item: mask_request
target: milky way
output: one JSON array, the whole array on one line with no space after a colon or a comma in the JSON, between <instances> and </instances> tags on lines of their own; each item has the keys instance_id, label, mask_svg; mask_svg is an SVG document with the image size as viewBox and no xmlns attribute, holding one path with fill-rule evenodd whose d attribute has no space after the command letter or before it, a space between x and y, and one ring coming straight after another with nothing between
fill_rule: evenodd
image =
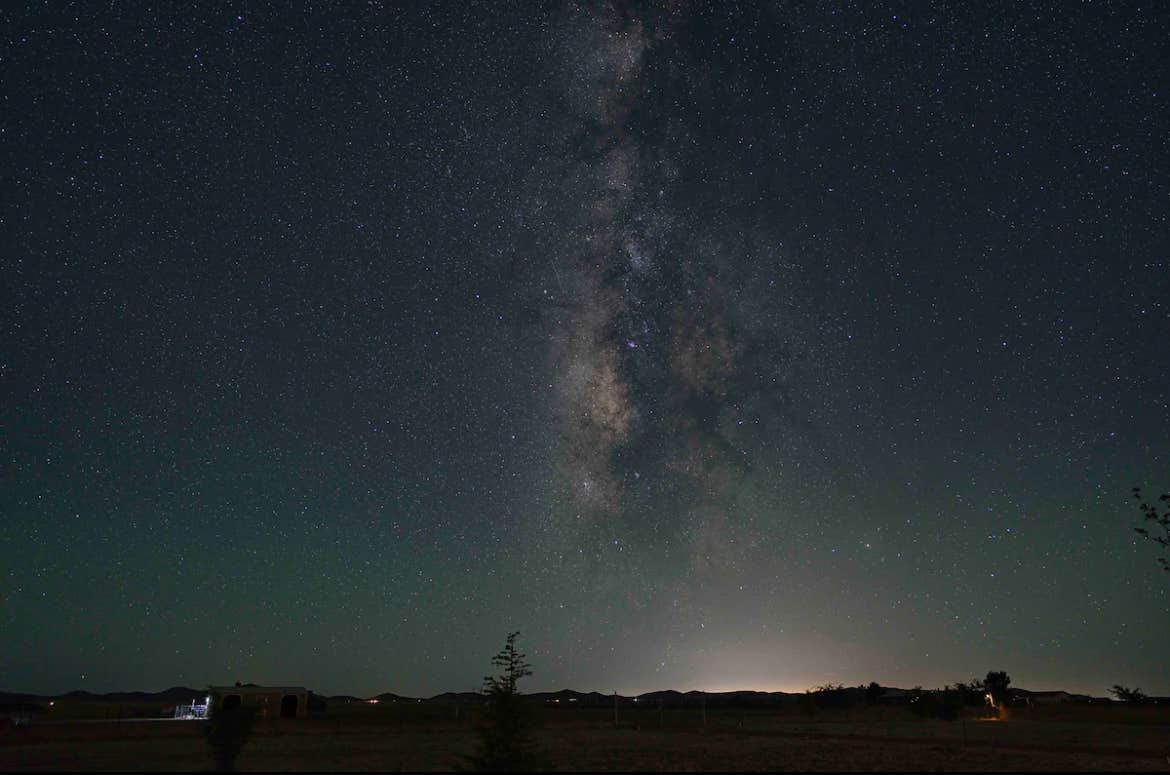
<instances>
[{"instance_id":1,"label":"milky way","mask_svg":"<svg viewBox=\"0 0 1170 775\"><path fill-rule=\"evenodd\" d=\"M682 151L667 127L653 127L653 115L638 104L655 87L642 79L646 59L664 53L681 8L655 11L647 25L640 14L608 8L601 11L577 10L561 22L558 55L566 64L558 82L579 123L580 160L567 173L563 196L578 207L560 227L574 236L550 262L553 278L544 278L553 340L553 364L558 377L561 470L577 510L573 518L602 523L619 533L646 493L671 494L676 514L658 528L687 545L684 561L699 572L730 568L758 536L734 511L734 498L759 444L762 418L774 429L775 407L785 401L784 377L793 333L766 329L766 324L737 315L733 305L746 302L753 293L729 291L728 265L748 273L759 258L741 244L707 233L719 225L673 192Z\"/></svg>"},{"instance_id":2,"label":"milky way","mask_svg":"<svg viewBox=\"0 0 1170 775\"><path fill-rule=\"evenodd\" d=\"M622 323L637 303L636 289L623 279L641 262L641 272L648 271L635 221L645 215L635 198L646 185L638 145L624 126L638 87L637 81L648 42L637 18L622 17L611 9L596 16L586 11L568 21L567 39L563 55L575 64L565 88L579 91L569 96L579 103L583 142L581 169L573 176L582 182L565 194L581 208L581 221L568 255L552 257L559 284L567 273L574 289L564 321L565 330L553 356L561 376L564 468L573 497L587 511L612 512L620 507L623 472L614 468L615 449L628 443L641 414L629 381L622 345ZM629 338L624 346L638 348L637 339Z\"/></svg>"}]
</instances>

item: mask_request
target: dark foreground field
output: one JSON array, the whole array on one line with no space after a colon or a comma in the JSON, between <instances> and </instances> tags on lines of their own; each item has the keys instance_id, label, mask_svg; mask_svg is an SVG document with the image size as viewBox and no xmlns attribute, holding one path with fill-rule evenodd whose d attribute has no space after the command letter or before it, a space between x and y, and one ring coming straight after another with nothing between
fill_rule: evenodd
<instances>
[{"instance_id":1,"label":"dark foreground field","mask_svg":"<svg viewBox=\"0 0 1170 775\"><path fill-rule=\"evenodd\" d=\"M1016 712L1009 721L942 721L913 718L901 707L819 712L811 717L798 713L722 710L709 713L705 727L699 710L627 711L615 727L611 712L599 710L550 710L540 713L536 736L556 770L1165 770L1170 769L1170 712L1166 709L1057 707ZM314 719L266 722L258 726L237 763L240 770L446 770L459 768L477 743L468 709L354 705L337 707ZM200 722L43 720L28 727L0 732L0 770L208 770L211 765Z\"/></svg>"}]
</instances>

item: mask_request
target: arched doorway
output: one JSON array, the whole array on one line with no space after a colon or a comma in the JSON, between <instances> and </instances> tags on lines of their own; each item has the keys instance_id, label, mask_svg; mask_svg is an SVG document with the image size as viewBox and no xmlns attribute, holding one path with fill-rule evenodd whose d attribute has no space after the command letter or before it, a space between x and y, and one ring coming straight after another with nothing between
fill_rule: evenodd
<instances>
[{"instance_id":1,"label":"arched doorway","mask_svg":"<svg viewBox=\"0 0 1170 775\"><path fill-rule=\"evenodd\" d=\"M281 702L280 718L297 718L298 700L296 695L289 694L284 696Z\"/></svg>"}]
</instances>

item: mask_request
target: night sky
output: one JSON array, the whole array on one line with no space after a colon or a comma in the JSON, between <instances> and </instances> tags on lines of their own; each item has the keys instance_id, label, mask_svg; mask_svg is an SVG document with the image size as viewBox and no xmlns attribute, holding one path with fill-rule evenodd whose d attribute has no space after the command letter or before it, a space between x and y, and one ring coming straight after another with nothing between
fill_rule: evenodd
<instances>
[{"instance_id":1,"label":"night sky","mask_svg":"<svg viewBox=\"0 0 1170 775\"><path fill-rule=\"evenodd\" d=\"M316 3L297 11L252 2L5 5L0 18L0 689L49 693L232 683L303 684L325 694L478 690L508 632L516 630L536 674L520 688L635 692L663 688L802 690L826 682L937 686L1005 669L1017 686L1102 693L1115 682L1169 695L1170 586L1129 489L1170 490L1170 9L1159 3L459 3Z\"/></svg>"}]
</instances>

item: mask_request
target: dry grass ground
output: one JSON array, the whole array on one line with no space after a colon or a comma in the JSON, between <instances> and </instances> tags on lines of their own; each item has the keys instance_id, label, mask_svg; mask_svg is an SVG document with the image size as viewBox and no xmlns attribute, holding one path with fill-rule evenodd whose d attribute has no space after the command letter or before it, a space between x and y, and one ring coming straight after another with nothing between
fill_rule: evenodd
<instances>
[{"instance_id":1,"label":"dry grass ground","mask_svg":"<svg viewBox=\"0 0 1170 775\"><path fill-rule=\"evenodd\" d=\"M899 708L825 712L809 717L794 711L712 711L704 728L699 710L624 711L616 728L610 711L581 709L543 712L536 735L557 770L932 770L1170 770L1170 709L1056 707L1015 713L1010 720L952 722L918 719ZM355 705L337 707L318 719L261 723L238 761L240 770L446 770L458 768L476 744L472 718L451 706L375 707ZM196 771L209 769L210 762L199 722L128 722L71 720L0 732L0 770L131 770Z\"/></svg>"}]
</instances>

